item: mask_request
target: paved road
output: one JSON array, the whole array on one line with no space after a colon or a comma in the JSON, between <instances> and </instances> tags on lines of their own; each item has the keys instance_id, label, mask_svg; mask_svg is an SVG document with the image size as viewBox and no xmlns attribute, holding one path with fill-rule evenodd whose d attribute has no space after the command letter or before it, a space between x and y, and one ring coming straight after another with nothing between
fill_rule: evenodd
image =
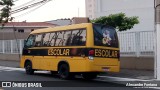
<instances>
[{"instance_id":1,"label":"paved road","mask_svg":"<svg viewBox=\"0 0 160 90\"><path fill-rule=\"evenodd\" d=\"M120 72L116 73L112 73L114 72L110 73L109 72L107 73L100 74L103 76L109 76L114 77L127 78L138 79L142 79L149 80L154 79L154 71L143 70L139 70L127 69L121 69ZM19 61L10 61L0 60L0 66L16 67L19 67Z\"/></svg>"},{"instance_id":2,"label":"paved road","mask_svg":"<svg viewBox=\"0 0 160 90\"><path fill-rule=\"evenodd\" d=\"M16 68L7 67L3 66L0 66L0 81L22 81L26 82L33 81L37 82L42 81L49 81L46 83L48 83L54 86L59 85L59 87L51 87L35 88L23 88L23 90L45 90L43 89L50 90L76 90L104 90L108 89L113 90L125 90L123 89L130 90L147 90L142 88L138 89L131 87L123 87L125 86L121 84L111 83L113 82L102 81L98 79L97 80L89 81L83 80L83 79L79 77L74 80L62 80L56 75L54 76L49 73L50 72L44 71L39 71L37 72L33 75L26 75L24 71L24 69ZM4 89L5 90L22 90L22 88L2 88L2 90ZM148 90L152 90L154 89L150 89ZM43 84L42 85L43 87ZM0 89L1 90L1 87Z\"/></svg>"}]
</instances>

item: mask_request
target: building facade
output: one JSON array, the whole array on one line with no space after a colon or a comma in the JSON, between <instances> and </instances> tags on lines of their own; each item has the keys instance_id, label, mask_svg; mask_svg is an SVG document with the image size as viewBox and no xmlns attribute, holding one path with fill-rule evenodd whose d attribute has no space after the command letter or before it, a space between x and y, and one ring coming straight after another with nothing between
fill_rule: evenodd
<instances>
[{"instance_id":1,"label":"building facade","mask_svg":"<svg viewBox=\"0 0 160 90\"><path fill-rule=\"evenodd\" d=\"M96 16L95 10L96 12L96 4L97 6L96 2L98 1L94 0L85 0L86 10L86 16L90 18L91 19L92 19L96 18L95 14Z\"/></svg>"},{"instance_id":2,"label":"building facade","mask_svg":"<svg viewBox=\"0 0 160 90\"><path fill-rule=\"evenodd\" d=\"M138 16L139 18L140 23L137 25L135 25L133 29L129 30L130 31L147 31L154 30L154 0L139 0L135 2L135 0L86 0L86 16L90 18L91 19L97 18L101 16L106 16L110 14L112 14L121 13L121 12L126 14L126 16Z\"/></svg>"},{"instance_id":3,"label":"building facade","mask_svg":"<svg viewBox=\"0 0 160 90\"><path fill-rule=\"evenodd\" d=\"M46 21L47 23L56 24L60 26L69 25L71 24L71 19L58 19L56 20Z\"/></svg>"},{"instance_id":4,"label":"building facade","mask_svg":"<svg viewBox=\"0 0 160 90\"><path fill-rule=\"evenodd\" d=\"M8 24L7 22L3 28L1 28L0 33L0 40L6 40L21 39L26 39L28 37L29 33L33 31L34 30L44 28L50 27L54 27L58 25L54 24L52 24L44 22L9 22Z\"/></svg>"}]
</instances>

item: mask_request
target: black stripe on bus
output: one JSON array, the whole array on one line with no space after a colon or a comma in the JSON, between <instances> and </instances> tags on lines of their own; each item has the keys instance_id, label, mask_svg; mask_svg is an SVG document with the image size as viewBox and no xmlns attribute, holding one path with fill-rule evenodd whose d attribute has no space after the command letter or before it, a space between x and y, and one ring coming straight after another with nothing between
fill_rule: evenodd
<instances>
[{"instance_id":1,"label":"black stripe on bus","mask_svg":"<svg viewBox=\"0 0 160 90\"><path fill-rule=\"evenodd\" d=\"M119 50L106 49L90 48L49 48L47 49L23 49L23 55L36 56L84 56L82 57L87 56L101 57L104 58L119 58Z\"/></svg>"}]
</instances>

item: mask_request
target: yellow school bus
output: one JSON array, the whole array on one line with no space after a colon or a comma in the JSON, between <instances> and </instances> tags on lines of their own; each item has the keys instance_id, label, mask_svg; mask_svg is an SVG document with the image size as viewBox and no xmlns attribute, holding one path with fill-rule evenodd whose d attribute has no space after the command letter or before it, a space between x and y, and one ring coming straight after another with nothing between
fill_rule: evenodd
<instances>
[{"instance_id":1,"label":"yellow school bus","mask_svg":"<svg viewBox=\"0 0 160 90\"><path fill-rule=\"evenodd\" d=\"M65 79L69 79L73 77L77 74L81 74L84 79L92 79L96 78L99 73L104 72L119 72L120 68L119 53L120 53L119 48L119 46L117 34L115 29L111 27L105 25L89 23L83 23L81 24L77 24L65 26L57 26L59 27L41 29L31 32L28 38L25 42L21 59L20 63L20 67L25 68L26 74L32 74L37 70L44 70L51 71L52 74L57 73L58 73L61 78Z\"/></svg>"}]
</instances>

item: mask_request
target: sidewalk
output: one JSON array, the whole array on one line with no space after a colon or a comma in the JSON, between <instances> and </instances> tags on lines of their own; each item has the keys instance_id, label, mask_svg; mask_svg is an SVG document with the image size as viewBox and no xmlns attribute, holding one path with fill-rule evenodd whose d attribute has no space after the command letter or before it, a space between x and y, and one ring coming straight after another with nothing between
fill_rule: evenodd
<instances>
[{"instance_id":1,"label":"sidewalk","mask_svg":"<svg viewBox=\"0 0 160 90\"><path fill-rule=\"evenodd\" d=\"M20 66L19 67L20 62L18 61L10 61L4 60L0 60L0 66L13 67L19 68Z\"/></svg>"},{"instance_id":2,"label":"sidewalk","mask_svg":"<svg viewBox=\"0 0 160 90\"><path fill-rule=\"evenodd\" d=\"M148 70L141 70L127 69L121 69L121 71L117 73L104 73L99 76L107 76L114 77L127 78L136 79L149 80L154 79L154 71Z\"/></svg>"},{"instance_id":3,"label":"sidewalk","mask_svg":"<svg viewBox=\"0 0 160 90\"><path fill-rule=\"evenodd\" d=\"M103 77L108 77L123 78L130 78L132 80L133 79L148 80L154 79L154 71L140 70L126 69L121 69L120 72L116 73L103 73L98 76ZM0 66L13 67L19 68L19 61L8 61L0 60Z\"/></svg>"}]
</instances>

